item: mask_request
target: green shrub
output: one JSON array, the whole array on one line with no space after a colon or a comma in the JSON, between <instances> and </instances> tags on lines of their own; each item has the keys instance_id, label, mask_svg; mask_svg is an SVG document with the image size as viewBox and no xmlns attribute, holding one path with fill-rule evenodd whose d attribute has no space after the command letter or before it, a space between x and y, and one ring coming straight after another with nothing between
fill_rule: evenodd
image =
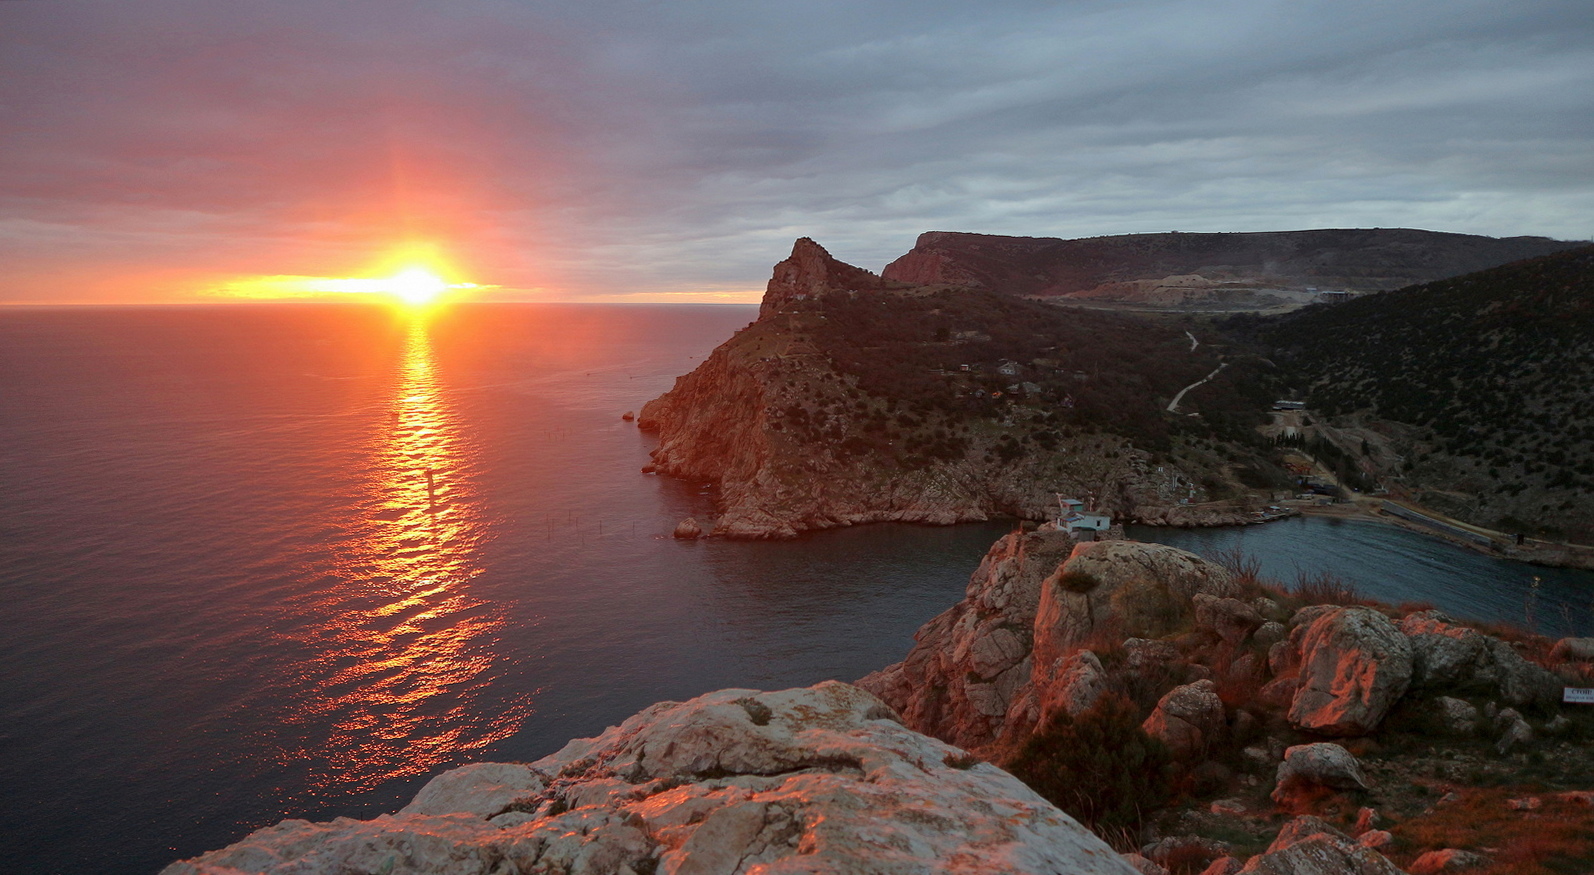
<instances>
[{"instance_id":1,"label":"green shrub","mask_svg":"<svg viewBox=\"0 0 1594 875\"><path fill-rule=\"evenodd\" d=\"M1093 708L1073 718L1062 712L1050 724L1033 734L1006 765L1006 769L1041 795L1090 828L1096 831L1138 827L1145 818L1168 802L1172 793L1173 772L1171 755L1165 745L1144 733L1136 707L1120 695L1110 694L1102 697Z\"/></svg>"}]
</instances>

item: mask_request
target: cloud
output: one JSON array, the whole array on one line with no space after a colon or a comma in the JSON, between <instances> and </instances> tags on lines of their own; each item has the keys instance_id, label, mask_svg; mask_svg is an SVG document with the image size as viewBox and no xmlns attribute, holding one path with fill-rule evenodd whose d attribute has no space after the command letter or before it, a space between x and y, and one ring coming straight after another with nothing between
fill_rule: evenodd
<instances>
[{"instance_id":1,"label":"cloud","mask_svg":"<svg viewBox=\"0 0 1594 875\"><path fill-rule=\"evenodd\" d=\"M815 236L841 257L878 269L929 228L1065 236L1169 230L1251 230L1344 226L1411 226L1478 233L1588 237L1594 185L1594 26L1578 2L1336 2L805 3L801 4L363 0L258 4L86 0L71 4L0 3L0 255L8 265L0 300L182 296L237 275L357 276L407 240L440 243L475 281L556 297L756 291L796 235Z\"/></svg>"}]
</instances>

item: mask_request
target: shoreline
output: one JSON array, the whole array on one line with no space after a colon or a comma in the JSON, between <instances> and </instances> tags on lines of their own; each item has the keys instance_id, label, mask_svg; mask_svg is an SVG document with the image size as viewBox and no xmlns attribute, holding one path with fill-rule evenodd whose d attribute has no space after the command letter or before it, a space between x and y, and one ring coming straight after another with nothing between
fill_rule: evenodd
<instances>
[{"instance_id":1,"label":"shoreline","mask_svg":"<svg viewBox=\"0 0 1594 875\"><path fill-rule=\"evenodd\" d=\"M1308 505L1298 508L1303 515L1372 521L1431 537L1493 557L1535 566L1594 571L1594 548L1528 538L1521 550L1509 543L1515 536L1450 519L1435 512L1413 506L1412 509L1443 524L1474 532L1488 539L1487 544L1392 515L1371 504L1382 499L1360 498L1347 502L1329 505Z\"/></svg>"}]
</instances>

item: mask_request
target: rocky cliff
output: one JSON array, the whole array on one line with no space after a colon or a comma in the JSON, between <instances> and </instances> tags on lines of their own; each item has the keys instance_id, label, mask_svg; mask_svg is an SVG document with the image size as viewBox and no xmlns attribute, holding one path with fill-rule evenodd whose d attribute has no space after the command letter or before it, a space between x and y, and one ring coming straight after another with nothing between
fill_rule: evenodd
<instances>
[{"instance_id":1,"label":"rocky cliff","mask_svg":"<svg viewBox=\"0 0 1594 875\"><path fill-rule=\"evenodd\" d=\"M1579 245L1535 237L1496 238L1405 229L1330 229L1306 231L1220 234L1182 233L1126 235L1078 239L1033 238L932 231L919 236L914 249L884 268L884 278L913 283L953 283L1011 294L1142 301L1147 286L1218 291L1256 288L1293 289L1387 290L1482 270L1516 260L1549 254Z\"/></svg>"},{"instance_id":2,"label":"rocky cliff","mask_svg":"<svg viewBox=\"0 0 1594 875\"><path fill-rule=\"evenodd\" d=\"M576 740L557 753L529 764L483 763L447 772L430 781L404 810L366 822L342 818L325 824L291 820L256 832L232 846L168 866L163 875L410 875L718 875L798 873L1021 873L1131 875L1136 871L1097 837L1006 773L943 743L906 730L877 698L852 686L831 682L777 693L727 689L682 703L660 702L595 738Z\"/></svg>"},{"instance_id":3,"label":"rocky cliff","mask_svg":"<svg viewBox=\"0 0 1594 875\"><path fill-rule=\"evenodd\" d=\"M1269 463L1243 444L1263 403L1248 396L1245 380L1216 381L1181 404L1204 417L1166 415L1167 400L1219 366L1210 350L1193 351L1184 333L1108 314L1070 313L986 292L889 282L831 257L806 237L775 270L758 320L721 346L667 393L643 406L637 425L660 436L649 471L717 482L722 508L712 533L736 537L789 537L804 530L880 521L949 523L1009 515L1039 520L1054 511L1059 493L1093 500L1111 514L1176 525L1247 522L1244 507L1203 502L1239 494L1236 471L1267 480Z\"/></svg>"}]
</instances>

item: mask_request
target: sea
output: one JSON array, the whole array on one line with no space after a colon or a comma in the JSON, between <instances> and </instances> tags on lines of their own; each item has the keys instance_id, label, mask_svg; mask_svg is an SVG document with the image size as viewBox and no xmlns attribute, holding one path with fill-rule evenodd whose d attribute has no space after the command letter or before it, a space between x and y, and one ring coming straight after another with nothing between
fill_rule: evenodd
<instances>
[{"instance_id":1,"label":"sea","mask_svg":"<svg viewBox=\"0 0 1594 875\"><path fill-rule=\"evenodd\" d=\"M470 760L534 760L654 703L727 687L773 689L860 676L902 658L917 627L958 600L981 555L1013 521L942 527L877 525L817 533L789 542L676 541L669 535L680 519L712 515L713 486L641 474L654 442L625 419L757 315L751 306L479 304L416 312L366 305L240 304L235 305L0 309L0 778L0 858L7 873L150 873L285 818L369 817L398 808L432 775ZM1377 523L1305 519L1234 530L1136 532L1204 553L1241 545L1278 578L1325 569L1379 599L1433 602L1460 615L1588 634L1594 614L1594 575L1510 564Z\"/></svg>"}]
</instances>

